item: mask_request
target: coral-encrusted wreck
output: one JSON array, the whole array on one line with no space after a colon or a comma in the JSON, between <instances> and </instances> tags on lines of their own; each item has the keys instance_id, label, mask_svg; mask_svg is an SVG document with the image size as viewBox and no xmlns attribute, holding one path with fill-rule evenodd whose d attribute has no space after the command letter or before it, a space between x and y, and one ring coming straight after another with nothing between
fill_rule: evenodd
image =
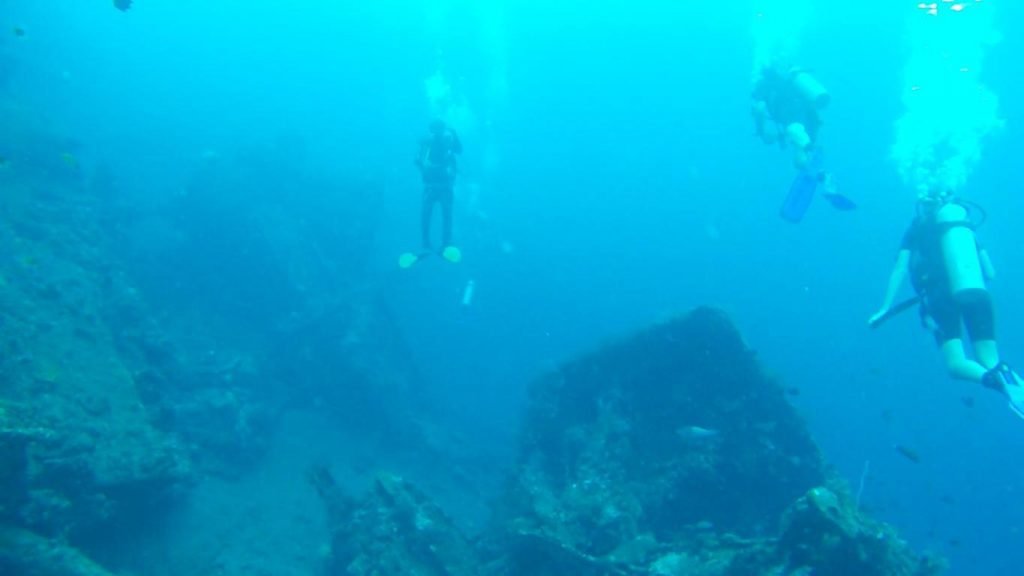
<instances>
[{"instance_id":1,"label":"coral-encrusted wreck","mask_svg":"<svg viewBox=\"0 0 1024 576\"><path fill-rule=\"evenodd\" d=\"M520 457L507 492L496 509L493 528L476 542L459 536L454 524L407 483L384 478L361 504L332 508L335 534L331 574L366 575L382 573L445 575L616 575L703 576L815 574L873 576L922 576L941 572L939 562L913 554L889 527L863 516L852 503L844 484L831 477L811 437L779 386L764 376L753 354L723 314L704 307L679 320L659 326L573 362L535 382L524 427Z\"/></svg>"}]
</instances>

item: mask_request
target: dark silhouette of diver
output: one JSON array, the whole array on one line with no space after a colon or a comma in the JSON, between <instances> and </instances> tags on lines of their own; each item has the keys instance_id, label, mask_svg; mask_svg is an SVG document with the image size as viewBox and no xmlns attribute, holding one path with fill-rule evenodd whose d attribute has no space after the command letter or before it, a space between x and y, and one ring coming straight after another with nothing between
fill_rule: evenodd
<instances>
[{"instance_id":1,"label":"dark silhouette of diver","mask_svg":"<svg viewBox=\"0 0 1024 576\"><path fill-rule=\"evenodd\" d=\"M752 114L754 118L756 135L767 145L777 144L784 149L789 143L796 152L795 162L798 168L804 167L810 159L810 155L816 145L822 122L820 112L830 103L830 96L821 84L808 73L799 69L783 71L774 66L768 66L762 70L752 92Z\"/></svg>"},{"instance_id":2,"label":"dark silhouette of diver","mask_svg":"<svg viewBox=\"0 0 1024 576\"><path fill-rule=\"evenodd\" d=\"M948 193L922 195L918 202L917 214L905 233L881 309L869 319L869 325L875 327L902 311L918 304L922 322L932 332L941 351L947 371L953 378L975 382L1004 394L1015 412L1024 418L1024 383L1008 365L1001 360L996 341L994 311L987 284L995 275L988 253L977 241L974 231L981 223L971 217L973 205L959 201ZM893 301L908 275L917 296L896 306ZM967 355L964 337L964 327L973 349L973 358Z\"/></svg>"},{"instance_id":3,"label":"dark silhouette of diver","mask_svg":"<svg viewBox=\"0 0 1024 576\"><path fill-rule=\"evenodd\" d=\"M458 249L451 245L454 186L457 170L457 157L462 151L461 143L455 131L440 120L434 120L430 125L429 134L421 140L418 154L415 163L421 173L423 185L423 192L421 214L421 239L424 253L432 252L431 227L435 205L440 205L442 216L441 252L444 257L452 261L458 261L460 257Z\"/></svg>"},{"instance_id":4,"label":"dark silhouette of diver","mask_svg":"<svg viewBox=\"0 0 1024 576\"><path fill-rule=\"evenodd\" d=\"M836 209L851 210L855 208L855 204L837 191L830 173L822 168L822 151L817 139L822 125L821 113L830 103L830 95L818 80L808 72L799 68L784 70L776 66L766 66L761 70L752 92L752 114L754 119L756 135L767 145L777 144L782 148L791 147L794 151L794 163L801 175L795 183L784 209L784 217L794 221L801 219L816 188Z\"/></svg>"}]
</instances>

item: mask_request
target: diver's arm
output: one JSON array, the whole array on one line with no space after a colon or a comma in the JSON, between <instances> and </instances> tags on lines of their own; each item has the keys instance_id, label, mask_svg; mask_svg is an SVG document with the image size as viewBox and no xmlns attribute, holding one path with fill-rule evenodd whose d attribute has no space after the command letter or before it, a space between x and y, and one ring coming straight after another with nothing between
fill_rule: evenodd
<instances>
[{"instance_id":1,"label":"diver's arm","mask_svg":"<svg viewBox=\"0 0 1024 576\"><path fill-rule=\"evenodd\" d=\"M980 248L978 253L982 271L985 279L989 281L993 280L996 276L996 272L990 258L988 251L984 248Z\"/></svg>"},{"instance_id":2,"label":"diver's arm","mask_svg":"<svg viewBox=\"0 0 1024 576\"><path fill-rule=\"evenodd\" d=\"M869 324L873 324L890 310L908 273L911 251L903 248L898 254L897 259L889 278L887 289L882 306L869 320Z\"/></svg>"},{"instance_id":3,"label":"diver's arm","mask_svg":"<svg viewBox=\"0 0 1024 576\"><path fill-rule=\"evenodd\" d=\"M888 310L891 308L900 289L909 272L909 265L911 254L910 250L902 249L897 256L896 262L890 275L887 289L883 303L882 310Z\"/></svg>"}]
</instances>

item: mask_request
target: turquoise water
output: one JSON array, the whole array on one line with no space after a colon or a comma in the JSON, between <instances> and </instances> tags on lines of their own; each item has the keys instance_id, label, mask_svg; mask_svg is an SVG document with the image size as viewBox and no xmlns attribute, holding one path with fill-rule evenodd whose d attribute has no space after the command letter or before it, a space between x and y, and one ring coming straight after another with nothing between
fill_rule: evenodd
<instances>
[{"instance_id":1,"label":"turquoise water","mask_svg":"<svg viewBox=\"0 0 1024 576\"><path fill-rule=\"evenodd\" d=\"M88 171L102 165L115 175L122 201L150 211L186 197L179 210L196 210L204 167L258 148L259 175L239 176L210 215L209 230L232 227L222 219L253 203L295 198L310 226L350 247L310 246L292 237L294 262L333 260L333 277L308 278L302 292L312 300L338 283L379 289L424 380L425 394L455 428L507 449L529 379L607 339L705 303L728 311L764 364L801 393L793 398L829 460L855 485L864 474L863 503L880 518L894 524L916 548L937 550L952 560L952 574L1013 574L1024 517L1024 471L1015 457L1024 447L1024 427L996 395L947 378L928 334L910 313L874 332L867 329L922 181L941 180L987 208L990 218L980 233L1000 273L993 286L1002 350L1009 363L1024 363L1024 304L1012 288L1024 281L1024 245L1015 235L1024 200L1019 194L1023 86L1017 79L1022 7L1006 2L967 3L962 15L939 3L941 26L929 28L914 1L810 6L795 3L549 2L225 2L137 0L126 14L99 0L5 1L0 16L2 97L43 117L47 126L75 142L67 147ZM799 227L781 222L776 213L794 172L790 156L755 139L749 112L751 75L755 59L776 48L815 73L832 94L821 137L839 185L861 208L842 214L817 201ZM465 258L457 267L432 259L403 274L394 266L400 253L418 247L419 182L412 161L417 141L434 115L445 116L460 133L465 147L456 195L456 238ZM153 293L184 300L204 298L204 291L234 285L257 305L232 309L230 299L212 299L211 309L230 309L236 326L258 331L282 297L295 291L234 248L211 241L192 260L140 262L142 283L165 288L174 279L217 276L199 289ZM166 238L155 225L132 230L139 262ZM364 227L335 231L329 212L357 212ZM757 27L758 11L780 19L781 40ZM963 58L964 76L950 76L934 62ZM337 191L339 181L367 189L372 198ZM895 446L912 446L921 462L909 462ZM476 286L471 306L462 305L468 281ZM908 100L908 90L921 86L928 98ZM940 157L922 160L922 148Z\"/></svg>"}]
</instances>

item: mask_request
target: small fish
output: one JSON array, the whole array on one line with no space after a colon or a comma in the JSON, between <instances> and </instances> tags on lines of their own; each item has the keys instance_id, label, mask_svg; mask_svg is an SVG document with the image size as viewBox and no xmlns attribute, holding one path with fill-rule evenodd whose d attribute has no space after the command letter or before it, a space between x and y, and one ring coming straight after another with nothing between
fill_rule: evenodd
<instances>
[{"instance_id":1,"label":"small fish","mask_svg":"<svg viewBox=\"0 0 1024 576\"><path fill-rule=\"evenodd\" d=\"M113 0L113 4L118 10L125 11L129 10L132 6L133 0Z\"/></svg>"},{"instance_id":2,"label":"small fish","mask_svg":"<svg viewBox=\"0 0 1024 576\"><path fill-rule=\"evenodd\" d=\"M961 401L964 406L968 408L973 408L975 405L975 401L974 397L970 396L961 396Z\"/></svg>"},{"instance_id":3,"label":"small fish","mask_svg":"<svg viewBox=\"0 0 1024 576\"><path fill-rule=\"evenodd\" d=\"M717 437L719 433L717 430L705 428L698 426L687 426L676 429L676 434L681 438L688 441L702 441Z\"/></svg>"},{"instance_id":4,"label":"small fish","mask_svg":"<svg viewBox=\"0 0 1024 576\"><path fill-rule=\"evenodd\" d=\"M902 445L895 445L894 448L899 454L908 460L914 463L920 463L921 459L919 453L915 450L909 447Z\"/></svg>"},{"instance_id":5,"label":"small fish","mask_svg":"<svg viewBox=\"0 0 1024 576\"><path fill-rule=\"evenodd\" d=\"M22 37L26 36L26 30L23 28L19 26L15 26L14 28L13 26L13 32L16 37Z\"/></svg>"},{"instance_id":6,"label":"small fish","mask_svg":"<svg viewBox=\"0 0 1024 576\"><path fill-rule=\"evenodd\" d=\"M884 409L881 413L881 417L884 422L888 424L892 422L894 414L891 409Z\"/></svg>"},{"instance_id":7,"label":"small fish","mask_svg":"<svg viewBox=\"0 0 1024 576\"><path fill-rule=\"evenodd\" d=\"M798 387L792 386L794 387L788 387L785 391L788 395L796 397L801 395L802 390Z\"/></svg>"}]
</instances>

